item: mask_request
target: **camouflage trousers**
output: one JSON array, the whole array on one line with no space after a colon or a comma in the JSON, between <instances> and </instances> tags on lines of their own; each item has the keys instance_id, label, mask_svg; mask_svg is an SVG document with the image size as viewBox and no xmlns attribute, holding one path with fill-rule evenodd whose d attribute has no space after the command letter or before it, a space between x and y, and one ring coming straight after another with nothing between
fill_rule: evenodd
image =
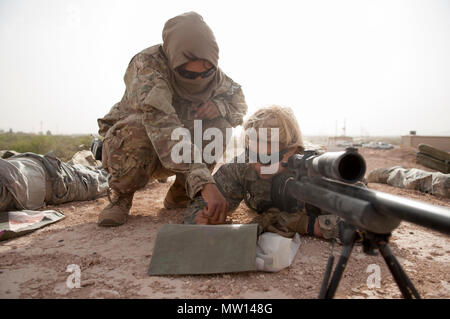
<instances>
[{"instance_id":1,"label":"camouflage trousers","mask_svg":"<svg viewBox=\"0 0 450 319\"><path fill-rule=\"evenodd\" d=\"M109 174L109 186L114 190L120 193L133 193L139 189L145 187L150 180L161 179L176 175L178 185L185 185L186 175L182 173L177 173L164 167L161 163L157 154L149 138L146 130L142 123L141 115L137 114L133 114L118 122L109 129L103 142L102 155L102 166ZM205 126L205 128L216 125L224 125L218 120L216 121L210 121L209 126ZM212 172L216 163L206 165L208 169Z\"/></svg>"},{"instance_id":2,"label":"camouflage trousers","mask_svg":"<svg viewBox=\"0 0 450 319\"><path fill-rule=\"evenodd\" d=\"M16 208L15 201L13 196L6 187L6 186L0 184L0 212L7 211L15 210Z\"/></svg>"},{"instance_id":3,"label":"camouflage trousers","mask_svg":"<svg viewBox=\"0 0 450 319\"><path fill-rule=\"evenodd\" d=\"M109 174L109 186L114 190L120 193L132 193L146 186L150 179L162 179L174 175L176 173L163 167L152 145L145 128L142 124L141 117L137 115L131 115L112 126L108 131L103 142L102 157L102 163L103 167Z\"/></svg>"}]
</instances>

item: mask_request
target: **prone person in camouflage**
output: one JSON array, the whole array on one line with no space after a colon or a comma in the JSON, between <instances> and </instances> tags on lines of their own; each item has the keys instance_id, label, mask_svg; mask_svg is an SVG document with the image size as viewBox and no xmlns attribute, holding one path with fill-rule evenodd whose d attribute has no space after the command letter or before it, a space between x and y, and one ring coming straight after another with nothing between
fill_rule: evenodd
<instances>
[{"instance_id":1,"label":"prone person in camouflage","mask_svg":"<svg viewBox=\"0 0 450 319\"><path fill-rule=\"evenodd\" d=\"M16 210L33 210L41 208L47 205L56 205L69 202L91 200L106 195L108 187L107 173L99 167L80 165L80 159L74 158L66 163L50 154L43 155L32 153L20 153L7 151L0 159L0 212Z\"/></svg>"},{"instance_id":2,"label":"prone person in camouflage","mask_svg":"<svg viewBox=\"0 0 450 319\"><path fill-rule=\"evenodd\" d=\"M132 203L134 192L143 187L152 179L162 179L176 174L176 180L169 190L164 201L164 207L169 208L187 207L190 199L200 193L208 203L208 213L212 215L226 211L228 203L217 188L211 174L216 163L206 165L204 162L176 163L171 158L172 147L179 141L172 140L171 135L178 128L187 128L193 137L194 120L202 120L202 132L209 128L219 128L224 134L226 129L242 124L247 107L241 87L218 68L218 47L213 33L201 16L194 12L190 12L175 17L167 21L163 30L163 43L147 48L132 58L125 75L126 91L121 101L113 106L109 113L103 118L98 119L99 134L104 137L102 153L102 167L110 173L109 183L112 193L111 203L99 214L98 225L103 226L117 226L126 222ZM196 147L189 141L189 147Z\"/></svg>"},{"instance_id":3,"label":"prone person in camouflage","mask_svg":"<svg viewBox=\"0 0 450 319\"><path fill-rule=\"evenodd\" d=\"M279 154L272 158L278 158L277 169L274 174L263 174L259 158L257 163L250 163L247 159L244 164L236 161L222 165L214 175L217 186L228 202L229 206L228 214L232 213L244 199L248 207L261 214L260 223L262 231L268 231L277 233L285 237L293 237L296 232L329 239L334 238L339 239L339 227L343 222L336 215L324 214L317 208L309 206L293 212L287 212L275 207L271 202L271 195L272 177L282 173L286 173L286 168L279 163L287 161L289 157L297 153L301 154L304 150L301 132L295 116L290 108L276 106L272 106L258 110L244 123L244 130L254 127L258 132L260 128L279 128ZM184 218L184 224L224 224L226 220L226 213L210 216L206 214L206 204L202 197L198 195L185 211ZM252 144L246 140L246 153L260 153L258 149L251 150ZM271 152L270 137L265 139L267 143L267 154ZM258 134L258 140L262 138Z\"/></svg>"},{"instance_id":4,"label":"prone person in camouflage","mask_svg":"<svg viewBox=\"0 0 450 319\"><path fill-rule=\"evenodd\" d=\"M440 172L429 172L414 168L404 168L400 166L396 166L389 168L379 168L370 172L367 179L371 183L381 183L390 185L395 187L409 189L418 190L422 192L440 196L450 198L450 174L444 174Z\"/></svg>"}]
</instances>

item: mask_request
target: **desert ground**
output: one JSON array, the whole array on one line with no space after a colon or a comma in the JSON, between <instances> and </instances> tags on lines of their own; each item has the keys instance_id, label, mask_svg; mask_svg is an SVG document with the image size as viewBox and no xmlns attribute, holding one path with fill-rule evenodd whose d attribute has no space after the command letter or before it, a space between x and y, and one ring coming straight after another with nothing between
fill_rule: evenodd
<instances>
[{"instance_id":1,"label":"desert ground","mask_svg":"<svg viewBox=\"0 0 450 319\"><path fill-rule=\"evenodd\" d=\"M148 276L147 272L157 232L163 224L182 223L183 213L182 209L170 210L163 208L163 201L171 180L167 183L152 182L136 194L128 223L118 228L100 228L96 224L98 214L108 201L106 197L86 202L78 202L45 208L61 210L67 216L63 220L22 237L0 243L0 298L7 298L317 298L330 250L329 242L301 235L301 244L292 266L277 273L255 272L193 276ZM391 247L423 298L450 298L450 237L403 221L392 234ZM401 294L381 256L369 256L363 253L361 246L356 246L336 294L336 298L401 298ZM414 149L396 148L392 150L360 150L368 164L368 172L372 169L397 165L430 170L416 163ZM441 198L411 190L398 189L387 185L369 184L369 188L410 198L450 208L450 199ZM368 267L374 263L381 267L381 280L380 287L371 288L367 287ZM232 223L247 223L257 215L242 204L231 217ZM72 272L67 272L68 265L79 265L81 272L81 288L69 288L66 283ZM336 256L340 249L339 245L335 250Z\"/></svg>"}]
</instances>

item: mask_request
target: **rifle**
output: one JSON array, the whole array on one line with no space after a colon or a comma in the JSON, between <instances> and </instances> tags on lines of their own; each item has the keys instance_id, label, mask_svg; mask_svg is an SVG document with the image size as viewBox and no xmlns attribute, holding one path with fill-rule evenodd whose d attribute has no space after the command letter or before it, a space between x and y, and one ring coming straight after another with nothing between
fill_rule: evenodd
<instances>
[{"instance_id":1,"label":"rifle","mask_svg":"<svg viewBox=\"0 0 450 319\"><path fill-rule=\"evenodd\" d=\"M92 141L90 149L95 159L101 161L102 159L102 151L103 141L100 139L92 135L93 138Z\"/></svg>"},{"instance_id":2,"label":"rifle","mask_svg":"<svg viewBox=\"0 0 450 319\"><path fill-rule=\"evenodd\" d=\"M362 240L363 251L367 254L374 255L376 249L381 253L392 275L404 298L420 298L419 294L396 258L392 253L388 245L392 231L404 220L450 235L450 210L444 207L432 205L418 201L368 189L359 185L363 181L366 169L365 159L358 152L356 148L348 148L341 152L330 152L319 155L314 151L305 151L303 155L297 154L290 157L286 163L282 163L288 170L288 174L280 174L273 179L272 186L272 201L276 206L289 211L301 202L317 207L326 212L337 215L344 220L341 230L342 251L330 282L331 273L334 261L334 255L330 254L319 294L320 299L333 298L353 248L356 242Z\"/></svg>"}]
</instances>

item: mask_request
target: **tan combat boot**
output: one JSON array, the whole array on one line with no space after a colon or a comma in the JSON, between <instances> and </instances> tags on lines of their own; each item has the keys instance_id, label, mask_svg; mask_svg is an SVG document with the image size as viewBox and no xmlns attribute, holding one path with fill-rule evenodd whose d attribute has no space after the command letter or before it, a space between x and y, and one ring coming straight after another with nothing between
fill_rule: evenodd
<instances>
[{"instance_id":1,"label":"tan combat boot","mask_svg":"<svg viewBox=\"0 0 450 319\"><path fill-rule=\"evenodd\" d=\"M124 193L118 193L113 191L113 196L108 196L110 204L103 209L99 216L98 221L98 225L106 227L119 226L126 223L129 212L131 208L133 199L134 193L122 194Z\"/></svg>"},{"instance_id":2,"label":"tan combat boot","mask_svg":"<svg viewBox=\"0 0 450 319\"><path fill-rule=\"evenodd\" d=\"M164 200L164 206L166 209L187 208L190 200L186 193L185 187L184 185L185 181L184 177L177 175L175 182L171 186L168 191Z\"/></svg>"}]
</instances>

